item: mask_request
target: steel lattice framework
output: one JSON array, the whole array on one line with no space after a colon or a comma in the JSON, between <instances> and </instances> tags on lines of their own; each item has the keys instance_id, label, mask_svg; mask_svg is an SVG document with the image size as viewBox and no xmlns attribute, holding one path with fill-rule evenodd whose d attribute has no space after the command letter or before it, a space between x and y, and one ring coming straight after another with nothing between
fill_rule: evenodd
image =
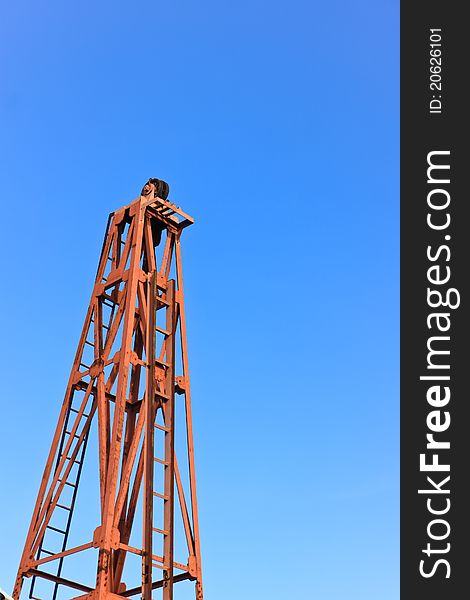
<instances>
[{"instance_id":1,"label":"steel lattice framework","mask_svg":"<svg viewBox=\"0 0 470 600\"><path fill-rule=\"evenodd\" d=\"M180 237L183 230L193 223L193 219L167 200L168 187L162 180L150 179L138 199L110 215L93 291L38 495L19 568L13 598L19 600L24 577L31 577L30 598L39 598L35 589L39 580L49 580L51 599L79 597L100 600L130 598L139 594L145 600L151 600L153 590L161 587L163 600L172 600L174 583L185 580L194 580L196 600L203 600L193 441ZM99 523L91 523L88 535L83 528L83 543L71 547L69 540L73 515L80 498L77 493L91 431L97 431L99 474ZM68 560L93 549L96 572L96 586L63 574ZM175 454L175 407L178 401L185 408L183 422L185 445L183 455L185 482ZM141 583L128 590L123 580L123 572L129 555L139 555L141 564ZM184 562L176 562L174 554L175 517L180 520L187 550ZM137 515L141 515L138 528L140 544L129 546ZM158 469L164 489L155 489ZM55 547L50 547L49 535L54 534Z\"/></svg>"}]
</instances>

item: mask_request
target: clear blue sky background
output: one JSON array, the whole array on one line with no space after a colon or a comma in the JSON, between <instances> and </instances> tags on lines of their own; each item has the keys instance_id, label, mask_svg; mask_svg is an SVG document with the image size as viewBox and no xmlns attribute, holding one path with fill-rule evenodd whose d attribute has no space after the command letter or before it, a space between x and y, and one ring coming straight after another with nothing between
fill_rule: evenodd
<instances>
[{"instance_id":1,"label":"clear blue sky background","mask_svg":"<svg viewBox=\"0 0 470 600\"><path fill-rule=\"evenodd\" d=\"M0 586L11 590L33 503L92 287L107 214L136 196L149 175L164 178L171 183L171 198L198 219L184 237L185 268L206 600L250 598L320 600L389 600L398 598L398 71L398 1L239 0L229 3L212 0L159 2L18 0L3 4L0 17L2 261L1 327Z\"/></svg>"}]
</instances>

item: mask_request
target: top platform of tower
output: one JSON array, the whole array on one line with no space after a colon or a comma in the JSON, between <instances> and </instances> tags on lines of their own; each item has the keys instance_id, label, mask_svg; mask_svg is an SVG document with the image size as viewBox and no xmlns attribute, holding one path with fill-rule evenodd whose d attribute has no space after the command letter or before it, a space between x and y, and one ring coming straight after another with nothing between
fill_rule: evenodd
<instances>
[{"instance_id":1,"label":"top platform of tower","mask_svg":"<svg viewBox=\"0 0 470 600\"><path fill-rule=\"evenodd\" d=\"M174 228L181 230L194 223L194 218L187 214L179 207L167 200L169 189L168 184L162 180L151 178L144 186L141 192L141 195L129 204L119 209L113 213L115 218L121 213L123 214L128 210L132 211L138 208L144 209L154 217L168 227Z\"/></svg>"}]
</instances>

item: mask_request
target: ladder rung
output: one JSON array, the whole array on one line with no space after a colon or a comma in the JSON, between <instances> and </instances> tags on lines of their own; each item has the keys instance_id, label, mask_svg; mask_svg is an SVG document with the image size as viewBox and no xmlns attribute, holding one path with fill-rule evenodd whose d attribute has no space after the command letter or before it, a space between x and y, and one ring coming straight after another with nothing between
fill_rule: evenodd
<instances>
[{"instance_id":1,"label":"ladder rung","mask_svg":"<svg viewBox=\"0 0 470 600\"><path fill-rule=\"evenodd\" d=\"M66 531L60 529L56 527L49 525L47 525L46 528L53 530L64 535L66 534Z\"/></svg>"},{"instance_id":2,"label":"ladder rung","mask_svg":"<svg viewBox=\"0 0 470 600\"><path fill-rule=\"evenodd\" d=\"M102 327L107 330L109 330L109 326L108 326L104 324L102 324Z\"/></svg>"},{"instance_id":3,"label":"ladder rung","mask_svg":"<svg viewBox=\"0 0 470 600\"><path fill-rule=\"evenodd\" d=\"M167 495L161 494L158 492L153 491L153 495L159 498L166 500L168 500L169 497Z\"/></svg>"},{"instance_id":4,"label":"ladder rung","mask_svg":"<svg viewBox=\"0 0 470 600\"><path fill-rule=\"evenodd\" d=\"M87 345L94 347L94 344L93 343L88 341L89 340L85 340L85 344L89 344Z\"/></svg>"},{"instance_id":5,"label":"ladder rung","mask_svg":"<svg viewBox=\"0 0 470 600\"><path fill-rule=\"evenodd\" d=\"M171 306L170 305L168 301L163 299L162 297L157 295L156 297L156 301L161 303L167 306Z\"/></svg>"},{"instance_id":6,"label":"ladder rung","mask_svg":"<svg viewBox=\"0 0 470 600\"><path fill-rule=\"evenodd\" d=\"M156 357L155 362L158 363L160 365L167 367L171 366L168 364L170 363L168 363L157 358Z\"/></svg>"},{"instance_id":7,"label":"ladder rung","mask_svg":"<svg viewBox=\"0 0 470 600\"><path fill-rule=\"evenodd\" d=\"M32 600L42 600L44 599L31 595L29 595L29 598Z\"/></svg>"},{"instance_id":8,"label":"ladder rung","mask_svg":"<svg viewBox=\"0 0 470 600\"><path fill-rule=\"evenodd\" d=\"M78 439L80 436L78 434L74 434L73 438L74 437ZM71 432L66 430L65 432L66 434L71 435Z\"/></svg>"},{"instance_id":9,"label":"ladder rung","mask_svg":"<svg viewBox=\"0 0 470 600\"><path fill-rule=\"evenodd\" d=\"M158 528L152 528L152 531L165 535L168 535L168 531L167 530L163 530Z\"/></svg>"},{"instance_id":10,"label":"ladder rung","mask_svg":"<svg viewBox=\"0 0 470 600\"><path fill-rule=\"evenodd\" d=\"M42 549L41 547L40 552L47 554L51 556L55 554L56 553L47 550L43 548Z\"/></svg>"},{"instance_id":11,"label":"ladder rung","mask_svg":"<svg viewBox=\"0 0 470 600\"><path fill-rule=\"evenodd\" d=\"M78 414L79 412L80 411L76 409L72 407L71 406L70 410L75 413ZM83 412L82 417L88 418L90 414L84 413ZM66 433L68 433L67 431Z\"/></svg>"},{"instance_id":12,"label":"ladder rung","mask_svg":"<svg viewBox=\"0 0 470 600\"><path fill-rule=\"evenodd\" d=\"M103 300L102 303L103 304L112 309L113 308L116 306L116 303L111 303L112 301L107 302L106 300Z\"/></svg>"},{"instance_id":13,"label":"ladder rung","mask_svg":"<svg viewBox=\"0 0 470 600\"><path fill-rule=\"evenodd\" d=\"M170 428L155 423L154 426L156 428L162 431L169 432L170 430Z\"/></svg>"},{"instance_id":14,"label":"ladder rung","mask_svg":"<svg viewBox=\"0 0 470 600\"><path fill-rule=\"evenodd\" d=\"M87 365L81 362L80 361L79 365L85 367L85 369L89 369L91 367Z\"/></svg>"},{"instance_id":15,"label":"ladder rung","mask_svg":"<svg viewBox=\"0 0 470 600\"><path fill-rule=\"evenodd\" d=\"M78 487L75 485L77 484L73 484L67 481L64 482L64 484L74 488ZM62 483L62 480L58 480L59 483Z\"/></svg>"},{"instance_id":16,"label":"ladder rung","mask_svg":"<svg viewBox=\"0 0 470 600\"><path fill-rule=\"evenodd\" d=\"M158 326L156 326L156 331L164 335L170 335L171 332Z\"/></svg>"},{"instance_id":17,"label":"ladder rung","mask_svg":"<svg viewBox=\"0 0 470 600\"><path fill-rule=\"evenodd\" d=\"M56 506L57 507L61 508L70 512L72 510L71 507L67 506L57 503Z\"/></svg>"},{"instance_id":18,"label":"ladder rung","mask_svg":"<svg viewBox=\"0 0 470 600\"><path fill-rule=\"evenodd\" d=\"M169 462L156 457L154 457L154 461L160 464L167 465L169 464Z\"/></svg>"},{"instance_id":19,"label":"ladder rung","mask_svg":"<svg viewBox=\"0 0 470 600\"><path fill-rule=\"evenodd\" d=\"M73 462L80 465L82 464L79 460L75 459L74 460ZM70 458L72 457L68 456L65 458L70 461L72 459Z\"/></svg>"}]
</instances>

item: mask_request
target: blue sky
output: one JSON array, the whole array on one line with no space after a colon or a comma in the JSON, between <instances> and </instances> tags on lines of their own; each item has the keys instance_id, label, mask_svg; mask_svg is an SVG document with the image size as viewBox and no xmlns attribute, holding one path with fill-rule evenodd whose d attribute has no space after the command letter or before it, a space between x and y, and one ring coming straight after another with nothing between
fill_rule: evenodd
<instances>
[{"instance_id":1,"label":"blue sky","mask_svg":"<svg viewBox=\"0 0 470 600\"><path fill-rule=\"evenodd\" d=\"M0 182L2 194L3 292L0 296L2 444L0 459L0 587L11 590L38 485L91 290L108 213L136 197L148 176L164 178L171 184L171 199L197 219L184 238L185 281L193 394L204 577L206 598L288 598L342 600L398 599L398 180L399 58L398 2L276 0L137 2L18 1L2 6L0 18Z\"/></svg>"}]
</instances>

